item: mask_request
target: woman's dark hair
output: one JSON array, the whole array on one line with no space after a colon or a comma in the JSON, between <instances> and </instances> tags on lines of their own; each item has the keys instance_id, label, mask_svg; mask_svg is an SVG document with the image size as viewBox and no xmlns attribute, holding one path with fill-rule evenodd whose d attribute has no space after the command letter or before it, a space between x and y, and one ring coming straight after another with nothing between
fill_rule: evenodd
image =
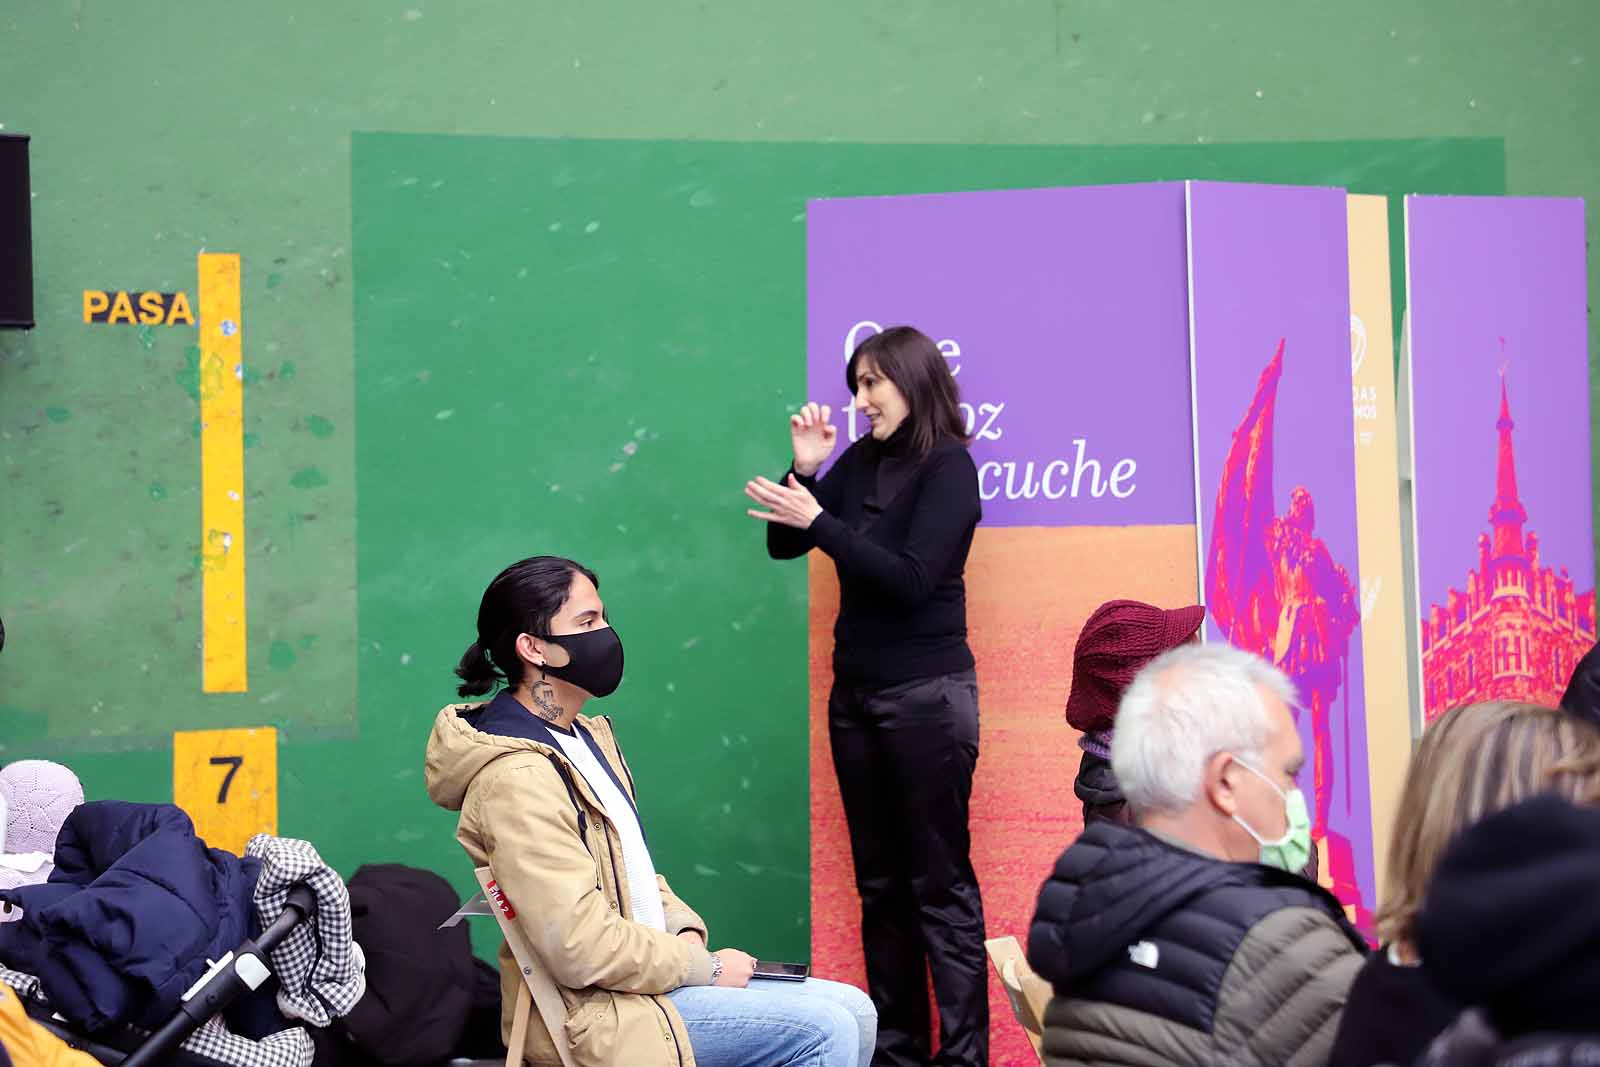
<instances>
[{"instance_id":1,"label":"woman's dark hair","mask_svg":"<svg viewBox=\"0 0 1600 1067\"><path fill-rule=\"evenodd\" d=\"M959 404L959 389L941 351L930 338L915 328L904 325L891 327L862 341L855 349L847 365L846 382L853 397L856 391L858 366L863 358L869 359L875 368L895 385L907 401L909 412L901 431L908 434L912 450L917 456L925 456L941 439L952 438L966 444L970 440Z\"/></svg>"},{"instance_id":2,"label":"woman's dark hair","mask_svg":"<svg viewBox=\"0 0 1600 1067\"><path fill-rule=\"evenodd\" d=\"M552 621L566 602L575 575L584 575L599 589L599 579L593 571L567 558L539 555L513 564L496 576L483 595L477 619L477 638L462 655L455 673L462 681L457 690L461 697L489 694L502 679L509 688L521 683L524 668L516 649L517 638L523 633L549 637Z\"/></svg>"}]
</instances>

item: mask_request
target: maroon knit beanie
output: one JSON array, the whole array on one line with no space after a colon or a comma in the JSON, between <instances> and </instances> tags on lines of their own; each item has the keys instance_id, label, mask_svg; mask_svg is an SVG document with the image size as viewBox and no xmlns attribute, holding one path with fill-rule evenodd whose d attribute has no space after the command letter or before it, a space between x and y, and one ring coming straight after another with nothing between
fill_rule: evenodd
<instances>
[{"instance_id":1,"label":"maroon knit beanie","mask_svg":"<svg viewBox=\"0 0 1600 1067\"><path fill-rule=\"evenodd\" d=\"M1121 695L1140 670L1155 657L1188 641L1199 629L1205 619L1205 609L1199 605L1169 610L1133 600L1112 600L1098 607L1081 629L1074 652L1070 693L1066 705L1066 720L1073 728L1088 733L1112 730Z\"/></svg>"}]
</instances>

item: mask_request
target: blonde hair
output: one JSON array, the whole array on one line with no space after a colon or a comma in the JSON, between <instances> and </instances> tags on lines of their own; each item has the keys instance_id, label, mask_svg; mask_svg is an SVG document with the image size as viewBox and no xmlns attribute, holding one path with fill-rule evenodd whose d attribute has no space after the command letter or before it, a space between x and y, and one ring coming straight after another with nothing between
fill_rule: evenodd
<instances>
[{"instance_id":1,"label":"blonde hair","mask_svg":"<svg viewBox=\"0 0 1600 1067\"><path fill-rule=\"evenodd\" d=\"M1409 942L1427 890L1446 848L1463 829L1492 813L1539 794L1552 792L1577 804L1600 802L1600 730L1562 709L1509 701L1490 701L1449 710L1427 728L1409 764L1390 846L1387 872L1377 924L1384 942Z\"/></svg>"}]
</instances>

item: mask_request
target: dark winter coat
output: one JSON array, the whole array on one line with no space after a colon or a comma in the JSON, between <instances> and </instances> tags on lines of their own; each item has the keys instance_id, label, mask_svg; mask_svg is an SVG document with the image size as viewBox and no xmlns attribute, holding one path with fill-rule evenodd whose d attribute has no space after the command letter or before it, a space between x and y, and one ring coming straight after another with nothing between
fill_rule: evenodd
<instances>
[{"instance_id":1,"label":"dark winter coat","mask_svg":"<svg viewBox=\"0 0 1600 1067\"><path fill-rule=\"evenodd\" d=\"M1483 1007L1490 1023L1509 1040L1540 1032L1600 1036L1600 909L1595 908L1595 892L1600 883L1600 809L1572 805L1553 796L1542 796L1494 814L1464 831L1442 859L1415 925L1423 969L1437 986L1463 1003Z\"/></svg>"},{"instance_id":2,"label":"dark winter coat","mask_svg":"<svg viewBox=\"0 0 1600 1067\"><path fill-rule=\"evenodd\" d=\"M184 993L207 971L208 965L255 932L251 898L261 863L205 846L185 812L174 806L102 801L80 805L69 815L57 839L54 869L47 883L0 892L0 899L22 907L23 918L0 926L0 958L10 968L37 976L54 1009L75 1026L91 1032L120 1022L155 1027L173 1015Z\"/></svg>"},{"instance_id":3,"label":"dark winter coat","mask_svg":"<svg viewBox=\"0 0 1600 1067\"><path fill-rule=\"evenodd\" d=\"M1103 821L1092 823L1060 859L1041 891L1029 936L1028 960L1056 991L1045 1016L1044 1053L1050 1067L1085 1064L1148 1067L1155 1064L1319 1067L1326 1062L1348 990L1365 954L1365 943L1345 919L1336 898L1301 878L1258 864L1224 862L1177 846L1138 828Z\"/></svg>"}]
</instances>

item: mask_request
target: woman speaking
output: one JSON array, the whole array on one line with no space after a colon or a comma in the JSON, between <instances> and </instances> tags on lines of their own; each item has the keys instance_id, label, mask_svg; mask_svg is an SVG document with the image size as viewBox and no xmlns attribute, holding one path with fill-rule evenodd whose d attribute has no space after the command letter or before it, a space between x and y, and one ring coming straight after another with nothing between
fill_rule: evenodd
<instances>
[{"instance_id":1,"label":"woman speaking","mask_svg":"<svg viewBox=\"0 0 1600 1067\"><path fill-rule=\"evenodd\" d=\"M828 715L831 748L847 819L862 914L862 936L869 990L880 1014L875 1067L927 1067L932 1064L926 975L930 968L940 1018L939 1065L975 1067L988 1064L988 1015L981 897L970 858L968 807L980 736L974 657L967 643L964 567L981 512L978 481L953 377L934 341L915 329L900 325L862 341L847 363L846 380L856 407L870 421L871 433L852 444L819 482L815 478L839 436L828 407L810 403L790 419L794 466L779 484L760 477L746 485L752 516L767 523L769 554L790 560L818 547L835 562L841 589Z\"/></svg>"}]
</instances>

